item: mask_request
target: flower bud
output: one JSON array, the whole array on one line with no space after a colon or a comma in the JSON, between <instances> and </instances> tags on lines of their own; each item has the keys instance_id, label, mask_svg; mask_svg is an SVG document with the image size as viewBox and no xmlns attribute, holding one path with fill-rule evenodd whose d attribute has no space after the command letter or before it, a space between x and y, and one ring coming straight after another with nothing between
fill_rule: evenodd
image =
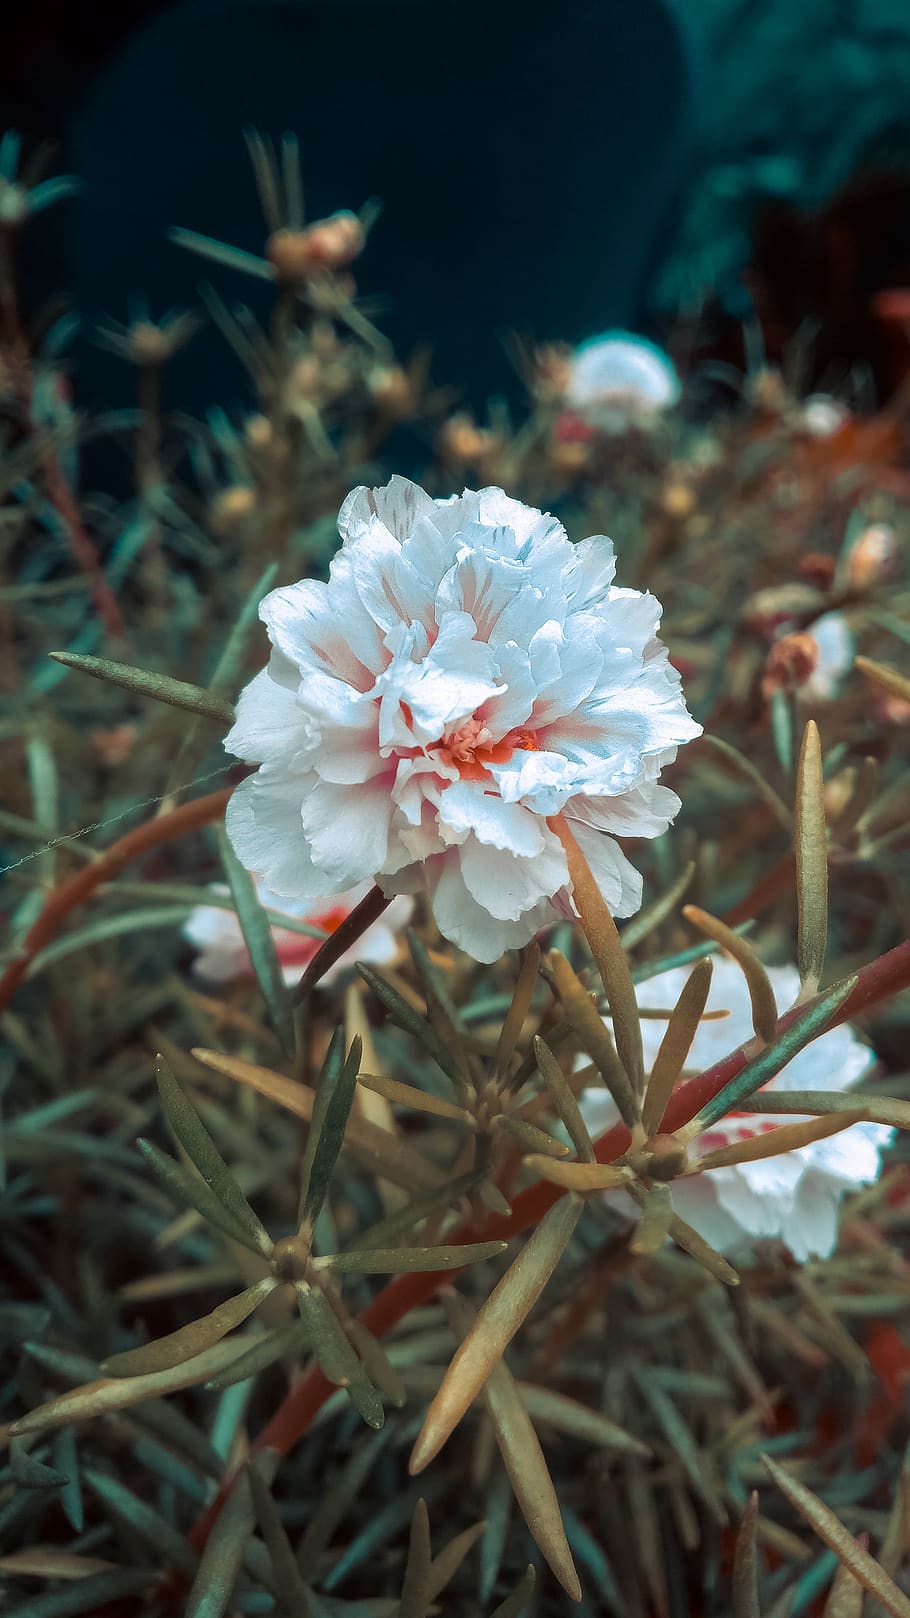
<instances>
[{"instance_id":1,"label":"flower bud","mask_svg":"<svg viewBox=\"0 0 910 1618\"><path fill-rule=\"evenodd\" d=\"M274 269L277 280L283 285L300 286L306 281L319 261L313 249L308 231L281 228L270 235L266 243L265 256Z\"/></svg>"},{"instance_id":2,"label":"flower bud","mask_svg":"<svg viewBox=\"0 0 910 1618\"><path fill-rule=\"evenodd\" d=\"M312 265L325 269L333 270L348 266L361 252L365 242L365 231L361 220L349 210L343 210L308 227L305 233L307 239Z\"/></svg>"},{"instance_id":3,"label":"flower bud","mask_svg":"<svg viewBox=\"0 0 910 1618\"><path fill-rule=\"evenodd\" d=\"M762 678L763 693L768 697L781 690L794 690L805 684L816 670L819 660L819 647L814 637L806 632L799 632L782 636L770 647Z\"/></svg>"},{"instance_id":4,"label":"flower bud","mask_svg":"<svg viewBox=\"0 0 910 1618\"><path fill-rule=\"evenodd\" d=\"M235 485L222 490L214 501L210 511L210 526L215 534L222 537L235 533L252 515L256 507L256 493L252 487L245 485Z\"/></svg>"},{"instance_id":5,"label":"flower bud","mask_svg":"<svg viewBox=\"0 0 910 1618\"><path fill-rule=\"evenodd\" d=\"M865 591L893 574L898 559L898 543L894 529L888 524L872 524L861 532L850 548L846 560L845 570L847 587L854 591Z\"/></svg>"}]
</instances>

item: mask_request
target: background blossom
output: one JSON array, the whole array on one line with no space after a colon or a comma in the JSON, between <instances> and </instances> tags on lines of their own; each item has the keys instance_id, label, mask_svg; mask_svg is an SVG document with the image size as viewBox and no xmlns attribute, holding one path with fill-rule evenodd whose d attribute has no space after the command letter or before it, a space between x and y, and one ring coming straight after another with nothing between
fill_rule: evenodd
<instances>
[{"instance_id":1,"label":"background blossom","mask_svg":"<svg viewBox=\"0 0 910 1618\"><path fill-rule=\"evenodd\" d=\"M184 937L199 950L194 969L200 977L214 984L252 975L253 968L235 911L202 904L191 913L184 928ZM399 950L397 934L409 921L413 903L405 897L394 901L379 919L364 932L354 946L327 970L321 982L326 986L360 960L381 966L394 960ZM258 897L265 908L279 911L331 933L370 890L368 882L335 896L293 902L276 896L257 880ZM286 984L295 985L319 947L319 940L275 925L272 935ZM212 892L228 893L227 886L213 883Z\"/></svg>"},{"instance_id":2,"label":"background blossom","mask_svg":"<svg viewBox=\"0 0 910 1618\"><path fill-rule=\"evenodd\" d=\"M839 1134L775 1157L719 1169L675 1181L670 1189L675 1210L720 1251L734 1250L762 1237L783 1240L798 1260L831 1254L836 1246L838 1204L844 1193L876 1180L880 1169L880 1153L894 1135L888 1127L862 1122ZM768 1086L769 1090L849 1090L874 1064L874 1055L846 1025L825 1034L800 1052ZM728 1009L729 1017L700 1024L687 1061L686 1072L702 1072L752 1036L750 999L744 977L734 961L722 956L716 959L707 1010ZM733 1113L691 1144L692 1157L796 1120L794 1115ZM684 967L655 976L637 987L641 1007L672 1008L689 974ZM589 1129L597 1135L617 1119L611 1098L602 1089L587 1089L580 1104ZM799 974L793 965L767 969L780 1009L794 1003L799 987ZM666 1026L661 1020L643 1020L642 1031L646 1066L653 1064Z\"/></svg>"},{"instance_id":3,"label":"background blossom","mask_svg":"<svg viewBox=\"0 0 910 1618\"><path fill-rule=\"evenodd\" d=\"M619 431L632 423L643 425L678 401L680 394L679 379L671 360L661 349L644 338L625 332L613 332L592 338L579 346L570 357L565 402L570 411L589 426L607 431Z\"/></svg>"},{"instance_id":4,"label":"background blossom","mask_svg":"<svg viewBox=\"0 0 910 1618\"><path fill-rule=\"evenodd\" d=\"M613 586L613 544L601 535L573 546L558 521L491 488L436 502L410 482L394 477L385 488L354 490L338 516L343 545L333 559L328 584L308 580L271 592L259 609L273 645L270 663L244 690L226 748L261 768L238 787L228 808L227 829L241 860L281 895L299 900L374 878L387 894L426 890L441 933L481 961L492 961L571 909L565 855L546 818L565 811L610 908L621 917L637 910L642 882L615 842L615 835L658 836L677 813L679 798L658 782L661 769L700 729L687 714L677 674L656 634L661 608L653 596Z\"/></svg>"}]
</instances>

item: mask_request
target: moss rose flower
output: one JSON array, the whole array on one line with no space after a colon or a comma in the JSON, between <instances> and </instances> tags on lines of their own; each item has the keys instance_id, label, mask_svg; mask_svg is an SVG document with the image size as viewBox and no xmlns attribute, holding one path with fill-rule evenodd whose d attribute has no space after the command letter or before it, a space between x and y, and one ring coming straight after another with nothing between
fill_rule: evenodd
<instances>
[{"instance_id":1,"label":"moss rose flower","mask_svg":"<svg viewBox=\"0 0 910 1618\"><path fill-rule=\"evenodd\" d=\"M331 564L329 582L305 581L271 592L259 608L273 646L269 664L244 690L226 748L260 768L236 790L228 808L227 829L240 859L279 895L296 900L347 888L372 877L388 895L426 890L440 932L480 961L491 961L572 909L564 851L546 818L564 811L614 914L630 915L641 903L641 879L620 850L614 836L655 837L665 830L680 806L676 795L658 782L661 769L701 728L688 716L677 675L656 635L661 608L653 596L613 586L613 544L602 535L573 546L559 522L490 488L437 502L401 477L382 488L353 490L338 516L343 543Z\"/></svg>"}]
</instances>

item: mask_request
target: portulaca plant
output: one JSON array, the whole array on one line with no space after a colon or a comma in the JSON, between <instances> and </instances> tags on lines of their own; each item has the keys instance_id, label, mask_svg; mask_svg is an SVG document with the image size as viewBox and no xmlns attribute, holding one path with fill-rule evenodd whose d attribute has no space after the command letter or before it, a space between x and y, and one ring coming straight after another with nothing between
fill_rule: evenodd
<instances>
[{"instance_id":1,"label":"portulaca plant","mask_svg":"<svg viewBox=\"0 0 910 1618\"><path fill-rule=\"evenodd\" d=\"M839 1135L815 1140L797 1149L674 1179L670 1193L675 1211L718 1251L740 1256L758 1240L782 1241L797 1260L829 1256L836 1248L839 1204L844 1195L878 1179L882 1153L895 1131L875 1122L860 1121ZM826 1032L796 1054L767 1086L767 1091L848 1091L870 1072L875 1056L845 1024ZM686 1073L697 1073L714 1065L731 1050L752 1038L752 1007L746 979L734 960L721 956L716 960L705 1011L730 1015L700 1022L686 1059ZM733 1111L713 1124L690 1145L695 1158L740 1142L747 1142L798 1120L795 1115ZM645 1011L674 1007L689 978L689 970L681 966L656 975L637 986L637 1003ZM617 1121L618 1113L607 1091L596 1085L585 1090L580 1108L591 1133L597 1135ZM794 1003L800 990L800 976L795 966L786 965L765 969L780 1009ZM642 1018L641 1027L646 1068L653 1067L667 1026L658 1019Z\"/></svg>"},{"instance_id":2,"label":"portulaca plant","mask_svg":"<svg viewBox=\"0 0 910 1618\"><path fill-rule=\"evenodd\" d=\"M227 814L227 829L239 859L282 898L298 901L374 879L387 896L426 891L439 932L481 962L490 962L574 909L564 846L547 821L564 814L612 912L622 918L639 909L643 883L615 840L622 836L653 838L668 828L680 801L659 777L680 746L701 733L685 706L680 681L657 634L661 610L653 595L615 586L611 540L599 535L574 546L557 520L490 488L439 501L400 477L382 488L354 490L339 513L342 546L332 561L328 583L307 580L269 593L259 609L273 646L268 666L245 688L225 747L259 769L235 791Z\"/></svg>"}]
</instances>

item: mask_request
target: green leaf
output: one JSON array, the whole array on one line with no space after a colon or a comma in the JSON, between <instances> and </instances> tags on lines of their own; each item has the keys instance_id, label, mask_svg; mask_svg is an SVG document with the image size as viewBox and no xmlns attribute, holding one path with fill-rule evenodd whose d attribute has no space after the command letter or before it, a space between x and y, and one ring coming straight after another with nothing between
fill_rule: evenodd
<instances>
[{"instance_id":1,"label":"green leaf","mask_svg":"<svg viewBox=\"0 0 910 1618\"><path fill-rule=\"evenodd\" d=\"M227 725L233 724L235 716L233 705L221 697L204 688L151 671L134 668L129 665L101 658L67 652L50 652L49 656L58 663L134 692L201 715Z\"/></svg>"},{"instance_id":2,"label":"green leaf","mask_svg":"<svg viewBox=\"0 0 910 1618\"><path fill-rule=\"evenodd\" d=\"M623 927L620 938L624 950L627 954L651 934L671 912L687 890L695 874L696 864L692 860L666 891L650 904L642 909L634 918Z\"/></svg>"},{"instance_id":3,"label":"green leaf","mask_svg":"<svg viewBox=\"0 0 910 1618\"><path fill-rule=\"evenodd\" d=\"M198 1569L184 1606L184 1618L222 1618L228 1609L254 1524L254 1512L248 1478L244 1474L237 1481L215 1521L200 1559Z\"/></svg>"},{"instance_id":4,"label":"green leaf","mask_svg":"<svg viewBox=\"0 0 910 1618\"><path fill-rule=\"evenodd\" d=\"M677 1133L682 1140L689 1140L731 1111L740 1107L743 1102L765 1086L807 1045L821 1034L854 990L857 980L854 976L833 987L801 1015L710 1101L702 1109L697 1118Z\"/></svg>"},{"instance_id":5,"label":"green leaf","mask_svg":"<svg viewBox=\"0 0 910 1618\"><path fill-rule=\"evenodd\" d=\"M541 956L539 945L532 940L524 954L512 998L501 1028L493 1064L493 1077L498 1083L505 1080L527 1017L539 978Z\"/></svg>"},{"instance_id":6,"label":"green leaf","mask_svg":"<svg viewBox=\"0 0 910 1618\"><path fill-rule=\"evenodd\" d=\"M506 1599L496 1607L490 1618L519 1618L526 1612L534 1592L536 1581L536 1573L533 1565L529 1564L523 1577L519 1583Z\"/></svg>"},{"instance_id":7,"label":"green leaf","mask_svg":"<svg viewBox=\"0 0 910 1618\"><path fill-rule=\"evenodd\" d=\"M806 724L798 765L796 789L795 847L797 876L798 920L798 963L800 975L800 998L805 1001L816 994L823 970L827 943L827 886L827 832L823 788L823 767L820 738L816 723L811 720Z\"/></svg>"},{"instance_id":8,"label":"green leaf","mask_svg":"<svg viewBox=\"0 0 910 1618\"><path fill-rule=\"evenodd\" d=\"M352 1403L367 1423L374 1428L380 1428L384 1422L384 1413L381 1401L328 1301L320 1289L302 1283L296 1287L301 1317L307 1329L314 1353L326 1378L335 1385L345 1388Z\"/></svg>"},{"instance_id":9,"label":"green leaf","mask_svg":"<svg viewBox=\"0 0 910 1618\"><path fill-rule=\"evenodd\" d=\"M791 1091L775 1090L754 1094L742 1103L742 1110L754 1113L792 1113L822 1115L838 1115L851 1122L864 1121L879 1123L903 1130L910 1130L910 1101L861 1091Z\"/></svg>"},{"instance_id":10,"label":"green leaf","mask_svg":"<svg viewBox=\"0 0 910 1618\"><path fill-rule=\"evenodd\" d=\"M564 1529L557 1496L537 1435L510 1370L501 1357L484 1382L484 1399L515 1497L531 1534L558 1581L573 1600L581 1599L581 1590ZM456 1295L450 1301L450 1311L456 1330L466 1335L476 1324L476 1318L466 1300Z\"/></svg>"},{"instance_id":11,"label":"green leaf","mask_svg":"<svg viewBox=\"0 0 910 1618\"><path fill-rule=\"evenodd\" d=\"M539 1069L560 1119L569 1135L580 1161L584 1163L592 1163L596 1160L593 1143L576 1098L554 1054L540 1036L534 1036L533 1047Z\"/></svg>"},{"instance_id":12,"label":"green leaf","mask_svg":"<svg viewBox=\"0 0 910 1618\"><path fill-rule=\"evenodd\" d=\"M262 1456L248 1464L247 1474L256 1516L264 1539L274 1577L274 1588L283 1609L295 1618L308 1618L310 1608L307 1588L303 1580L292 1548L266 1480L258 1469L262 1464Z\"/></svg>"},{"instance_id":13,"label":"green leaf","mask_svg":"<svg viewBox=\"0 0 910 1618\"><path fill-rule=\"evenodd\" d=\"M712 980L713 964L709 958L698 961L687 979L671 1014L648 1080L642 1110L642 1121L646 1135L650 1136L659 1130L671 1095L683 1068L704 1011Z\"/></svg>"},{"instance_id":14,"label":"green leaf","mask_svg":"<svg viewBox=\"0 0 910 1618\"><path fill-rule=\"evenodd\" d=\"M261 1255L268 1258L274 1245L221 1156L215 1144L191 1103L185 1096L167 1062L159 1054L156 1065L156 1074L163 1107L175 1136L206 1183L234 1222L241 1225Z\"/></svg>"},{"instance_id":15,"label":"green leaf","mask_svg":"<svg viewBox=\"0 0 910 1618\"><path fill-rule=\"evenodd\" d=\"M630 1240L630 1251L640 1256L648 1256L659 1250L668 1238L673 1213L669 1185L656 1183L646 1190L642 1208L642 1216Z\"/></svg>"},{"instance_id":16,"label":"green leaf","mask_svg":"<svg viewBox=\"0 0 910 1618\"><path fill-rule=\"evenodd\" d=\"M676 1406L653 1377L637 1369L633 1373L665 1436L695 1492L702 1500L717 1522L724 1526L726 1522L726 1513L718 1485L707 1457L698 1446L687 1423L683 1420Z\"/></svg>"},{"instance_id":17,"label":"green leaf","mask_svg":"<svg viewBox=\"0 0 910 1618\"><path fill-rule=\"evenodd\" d=\"M131 1570L123 1569L95 1574L22 1601L15 1608L16 1618L83 1618L94 1618L113 1602L139 1596L158 1581L160 1574L157 1568Z\"/></svg>"},{"instance_id":18,"label":"green leaf","mask_svg":"<svg viewBox=\"0 0 910 1618\"><path fill-rule=\"evenodd\" d=\"M197 1173L171 1158L151 1142L141 1137L135 1142L166 1192L179 1206L193 1208L222 1233L258 1255L261 1250L258 1242L252 1239L246 1227L233 1219L208 1185Z\"/></svg>"},{"instance_id":19,"label":"green leaf","mask_svg":"<svg viewBox=\"0 0 910 1618\"><path fill-rule=\"evenodd\" d=\"M758 1513L758 1494L753 1490L743 1516L736 1540L732 1588L733 1618L761 1618L758 1590L758 1567L756 1537Z\"/></svg>"},{"instance_id":20,"label":"green leaf","mask_svg":"<svg viewBox=\"0 0 910 1618\"><path fill-rule=\"evenodd\" d=\"M101 1366L102 1372L105 1376L130 1378L164 1371L202 1354L248 1318L279 1284L270 1274L233 1298L219 1305L207 1315L139 1348L114 1355Z\"/></svg>"},{"instance_id":21,"label":"green leaf","mask_svg":"<svg viewBox=\"0 0 910 1618\"><path fill-rule=\"evenodd\" d=\"M234 903L239 924L274 1029L288 1058L293 1058L296 1047L294 1016L290 996L284 980L270 923L260 902L253 878L238 859L222 823L215 828L220 856Z\"/></svg>"},{"instance_id":22,"label":"green leaf","mask_svg":"<svg viewBox=\"0 0 910 1618\"><path fill-rule=\"evenodd\" d=\"M458 1269L499 1256L507 1249L507 1243L503 1241L484 1242L424 1247L374 1248L350 1250L314 1261L317 1268L325 1267L338 1274L356 1273L391 1274L419 1271L433 1272Z\"/></svg>"},{"instance_id":23,"label":"green leaf","mask_svg":"<svg viewBox=\"0 0 910 1618\"><path fill-rule=\"evenodd\" d=\"M558 1392L535 1384L519 1381L518 1385L522 1400L531 1416L539 1422L546 1422L561 1432L606 1449L618 1450L647 1459L651 1458L652 1452L649 1447L612 1421L587 1405Z\"/></svg>"},{"instance_id":24,"label":"green leaf","mask_svg":"<svg viewBox=\"0 0 910 1618\"><path fill-rule=\"evenodd\" d=\"M285 1327L265 1333L253 1346L207 1380L206 1387L213 1390L221 1390L239 1383L257 1375L285 1356L295 1355L309 1348L309 1337L304 1323L298 1320Z\"/></svg>"},{"instance_id":25,"label":"green leaf","mask_svg":"<svg viewBox=\"0 0 910 1618\"><path fill-rule=\"evenodd\" d=\"M416 1011L380 973L366 963L357 962L357 970L396 1025L413 1036L435 1060L442 1071L457 1082L458 1076L457 1065L429 1022Z\"/></svg>"},{"instance_id":26,"label":"green leaf","mask_svg":"<svg viewBox=\"0 0 910 1618\"><path fill-rule=\"evenodd\" d=\"M893 1581L869 1553L862 1548L830 1509L808 1488L765 1454L762 1461L771 1478L793 1507L809 1524L821 1540L835 1553L842 1564L854 1575L865 1590L879 1601L894 1618L910 1618L910 1599Z\"/></svg>"},{"instance_id":27,"label":"green leaf","mask_svg":"<svg viewBox=\"0 0 910 1618\"><path fill-rule=\"evenodd\" d=\"M697 906L688 905L683 908L683 916L720 947L737 962L745 977L751 1001L753 1025L756 1033L766 1044L775 1039L777 1017L777 1008L773 990L766 970L752 946L742 935L727 926L723 921Z\"/></svg>"},{"instance_id":28,"label":"green leaf","mask_svg":"<svg viewBox=\"0 0 910 1618\"><path fill-rule=\"evenodd\" d=\"M355 1093L362 1051L361 1039L355 1036L346 1057L344 1053L344 1029L340 1025L335 1031L322 1067L301 1172L299 1223L301 1232L312 1231L323 1204L342 1144Z\"/></svg>"},{"instance_id":29,"label":"green leaf","mask_svg":"<svg viewBox=\"0 0 910 1618\"><path fill-rule=\"evenodd\" d=\"M165 1518L113 1476L87 1468L84 1473L85 1480L106 1505L114 1517L135 1532L152 1549L152 1563L159 1557L165 1558L191 1579L197 1570L198 1556L183 1533L174 1528Z\"/></svg>"},{"instance_id":30,"label":"green leaf","mask_svg":"<svg viewBox=\"0 0 910 1618\"><path fill-rule=\"evenodd\" d=\"M13 1438L10 1443L10 1468L12 1479L20 1488L35 1489L59 1488L68 1481L67 1477L55 1468L30 1455L22 1439Z\"/></svg>"},{"instance_id":31,"label":"green leaf","mask_svg":"<svg viewBox=\"0 0 910 1618\"><path fill-rule=\"evenodd\" d=\"M559 1200L545 1215L514 1262L483 1305L471 1329L457 1351L430 1406L409 1463L412 1474L420 1473L440 1450L502 1356L505 1349L540 1296L569 1243L582 1210L582 1202L571 1196Z\"/></svg>"},{"instance_id":32,"label":"green leaf","mask_svg":"<svg viewBox=\"0 0 910 1618\"><path fill-rule=\"evenodd\" d=\"M617 1107L623 1122L631 1129L635 1128L639 1115L638 1104L630 1078L619 1056L607 1026L597 1009L591 996L582 984L566 959L554 949L547 955L547 962L567 1019L573 1028L579 1041L594 1062Z\"/></svg>"},{"instance_id":33,"label":"green leaf","mask_svg":"<svg viewBox=\"0 0 910 1618\"><path fill-rule=\"evenodd\" d=\"M424 1618L430 1599L430 1580L431 1552L428 1513L425 1501L421 1498L417 1503L413 1515L398 1618Z\"/></svg>"}]
</instances>

